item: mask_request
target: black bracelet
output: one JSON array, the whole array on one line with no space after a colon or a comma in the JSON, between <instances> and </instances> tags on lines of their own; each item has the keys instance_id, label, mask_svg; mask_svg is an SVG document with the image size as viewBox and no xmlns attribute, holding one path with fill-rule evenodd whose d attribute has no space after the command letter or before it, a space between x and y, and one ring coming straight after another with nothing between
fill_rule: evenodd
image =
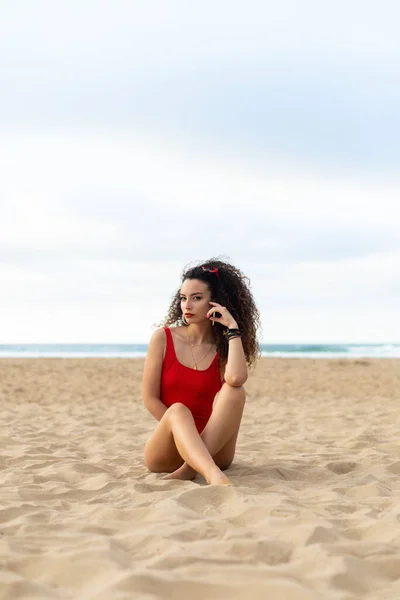
<instances>
[{"instance_id":1,"label":"black bracelet","mask_svg":"<svg viewBox=\"0 0 400 600\"><path fill-rule=\"evenodd\" d=\"M235 328L229 328L223 332L223 334L228 341L232 336L237 337L241 337L241 333L239 329Z\"/></svg>"}]
</instances>

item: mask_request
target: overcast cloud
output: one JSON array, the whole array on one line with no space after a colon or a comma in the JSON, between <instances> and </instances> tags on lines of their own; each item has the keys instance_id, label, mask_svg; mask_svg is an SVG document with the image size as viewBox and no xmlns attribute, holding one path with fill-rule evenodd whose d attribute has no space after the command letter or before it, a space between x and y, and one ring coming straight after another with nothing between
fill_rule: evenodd
<instances>
[{"instance_id":1,"label":"overcast cloud","mask_svg":"<svg viewBox=\"0 0 400 600\"><path fill-rule=\"evenodd\" d=\"M164 316L184 264L221 254L239 266L250 277L253 292L262 314L264 342L399 342L400 262L399 203L400 75L399 4L391 2L337 2L331 6L318 2L183 2L73 1L62 3L39 1L4 2L0 7L0 308L1 342L147 342L155 324Z\"/></svg>"}]
</instances>

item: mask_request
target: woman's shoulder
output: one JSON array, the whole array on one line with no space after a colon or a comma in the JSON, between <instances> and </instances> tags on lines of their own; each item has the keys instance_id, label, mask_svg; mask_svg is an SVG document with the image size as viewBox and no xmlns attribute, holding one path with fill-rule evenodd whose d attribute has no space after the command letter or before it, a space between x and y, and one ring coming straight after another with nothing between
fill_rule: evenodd
<instances>
[{"instance_id":1,"label":"woman's shoulder","mask_svg":"<svg viewBox=\"0 0 400 600\"><path fill-rule=\"evenodd\" d=\"M160 341L165 341L168 330L173 336L182 337L183 339L183 332L184 326L161 326L154 331L151 336L150 341L155 341L156 343Z\"/></svg>"},{"instance_id":2,"label":"woman's shoulder","mask_svg":"<svg viewBox=\"0 0 400 600\"><path fill-rule=\"evenodd\" d=\"M160 355L164 359L166 353L167 345L167 335L166 331L167 327L158 327L152 334L149 343L148 349L153 351Z\"/></svg>"},{"instance_id":3,"label":"woman's shoulder","mask_svg":"<svg viewBox=\"0 0 400 600\"><path fill-rule=\"evenodd\" d=\"M184 336L184 332L185 326L173 326L168 328L171 334L174 338L185 339Z\"/></svg>"},{"instance_id":4,"label":"woman's shoulder","mask_svg":"<svg viewBox=\"0 0 400 600\"><path fill-rule=\"evenodd\" d=\"M165 346L166 335L165 328L163 327L158 327L152 334L149 341L149 347L153 346L153 347L157 346L161 347Z\"/></svg>"},{"instance_id":5,"label":"woman's shoulder","mask_svg":"<svg viewBox=\"0 0 400 600\"><path fill-rule=\"evenodd\" d=\"M183 326L175 326L171 327L167 326L161 326L154 331L151 336L150 342L155 341L156 343L161 341L165 341L168 330L173 336L183 337L182 332L184 328Z\"/></svg>"},{"instance_id":6,"label":"woman's shoulder","mask_svg":"<svg viewBox=\"0 0 400 600\"><path fill-rule=\"evenodd\" d=\"M164 336L165 338L165 329L166 329L163 325L162 327L158 327L153 333L152 332L151 339L162 339Z\"/></svg>"}]
</instances>

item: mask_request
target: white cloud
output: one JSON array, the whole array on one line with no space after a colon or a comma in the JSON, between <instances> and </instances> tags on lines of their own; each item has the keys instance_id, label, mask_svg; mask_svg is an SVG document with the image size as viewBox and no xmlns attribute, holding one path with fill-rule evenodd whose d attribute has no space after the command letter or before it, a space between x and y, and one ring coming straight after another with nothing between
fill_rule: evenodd
<instances>
[{"instance_id":1,"label":"white cloud","mask_svg":"<svg viewBox=\"0 0 400 600\"><path fill-rule=\"evenodd\" d=\"M145 3L138 1L116 0L112 3L87 0L83 2L55 3L50 0L37 0L33 5L30 1L3 4L0 8L0 33L3 47L13 47L15 64L23 50L30 49L31 63L39 68L52 62L52 56L61 60L64 70L70 63L85 69L90 65L96 74L108 68L115 70L121 67L121 55L134 68L145 74L147 68L178 68L189 63L226 62L238 66L262 56L269 57L272 64L285 57L292 63L310 58L349 65L349 61L369 65L398 57L400 49L397 27L400 15L399 5L393 0L382 0L379 6L374 1L340 0L331 5L313 0L288 0L278 3L250 0L246 3L221 0L217 3L207 0L195 5L184 0L149 0Z\"/></svg>"},{"instance_id":2,"label":"white cloud","mask_svg":"<svg viewBox=\"0 0 400 600\"><path fill-rule=\"evenodd\" d=\"M21 0L0 5L0 54L3 58L0 79L0 116L3 132L0 142L0 312L2 341L126 341L147 342L152 324L163 316L185 263L223 254L249 275L263 316L265 341L369 341L400 340L395 312L400 299L398 212L400 181L398 174L398 118L399 4L389 1L339 0L330 6L316 0L272 2L203 2L197 5L180 0L54 2Z\"/></svg>"},{"instance_id":3,"label":"white cloud","mask_svg":"<svg viewBox=\"0 0 400 600\"><path fill-rule=\"evenodd\" d=\"M305 169L266 159L241 161L215 147L211 153L204 147L135 133L69 134L32 132L3 138L0 144L0 161L7 166L1 183L0 260L2 332L3 341L129 341L146 342L151 332L151 325L163 317L184 265L190 261L222 254L231 258L250 278L265 321L264 341L307 341L345 339L368 341L367 331L376 338L400 339L400 332L388 317L399 300L400 246L395 216L400 189L399 183L382 179L363 181ZM385 316L372 328L371 313Z\"/></svg>"},{"instance_id":4,"label":"white cloud","mask_svg":"<svg viewBox=\"0 0 400 600\"><path fill-rule=\"evenodd\" d=\"M13 131L19 127L95 127L130 127L147 126L164 131L171 140L178 131L199 140L203 136L219 144L220 140L240 148L241 157L248 152L269 153L327 165L336 163L354 170L378 169L397 172L399 127L398 110L399 101L398 70L400 44L397 28L400 12L398 4L393 0L380 3L342 0L330 5L313 0L279 2L203 2L196 5L182 1L115 2L75 1L56 3L47 0L0 3L0 54L3 58L0 73L0 121L3 129Z\"/></svg>"}]
</instances>

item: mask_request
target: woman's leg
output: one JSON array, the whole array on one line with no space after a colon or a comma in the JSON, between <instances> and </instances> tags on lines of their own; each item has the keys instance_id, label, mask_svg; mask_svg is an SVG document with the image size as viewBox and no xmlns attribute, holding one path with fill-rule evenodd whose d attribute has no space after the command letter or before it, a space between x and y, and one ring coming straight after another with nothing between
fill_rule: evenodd
<instances>
[{"instance_id":1,"label":"woman's leg","mask_svg":"<svg viewBox=\"0 0 400 600\"><path fill-rule=\"evenodd\" d=\"M234 457L237 439L245 403L245 391L243 386L237 387L233 387L225 383L220 390L216 403L211 416L206 426L202 432L201 437L210 454L213 458L216 465L223 470L229 467ZM197 473L189 464L185 463L170 474L167 478L189 479L194 479Z\"/></svg>"},{"instance_id":2,"label":"woman's leg","mask_svg":"<svg viewBox=\"0 0 400 600\"><path fill-rule=\"evenodd\" d=\"M215 406L208 422L201 435L203 441L211 455L216 458L218 456L225 463L230 463L222 465L225 469L232 462L234 454L235 446L230 443L232 439L236 442L245 404L245 391L243 386L233 387L225 382L219 393ZM230 453L222 452L228 444Z\"/></svg>"},{"instance_id":3,"label":"woman's leg","mask_svg":"<svg viewBox=\"0 0 400 600\"><path fill-rule=\"evenodd\" d=\"M200 473L209 484L222 484L226 485L230 483L228 479L216 465L198 433L190 410L181 403L176 403L167 409L152 436L145 446L145 464L149 470L157 472L165 472L171 464L175 464L179 460L179 464L182 459Z\"/></svg>"}]
</instances>

